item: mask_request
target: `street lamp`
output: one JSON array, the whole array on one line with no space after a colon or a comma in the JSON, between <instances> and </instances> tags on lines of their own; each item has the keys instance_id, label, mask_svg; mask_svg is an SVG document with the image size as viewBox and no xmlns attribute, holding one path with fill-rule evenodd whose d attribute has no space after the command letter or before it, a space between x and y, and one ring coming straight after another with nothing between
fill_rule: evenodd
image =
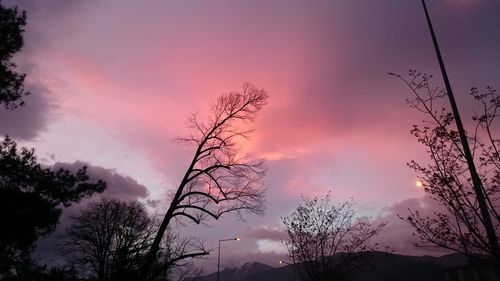
<instances>
[{"instance_id":1,"label":"street lamp","mask_svg":"<svg viewBox=\"0 0 500 281\"><path fill-rule=\"evenodd\" d=\"M225 239L219 240L218 251L218 258L217 275L217 281L219 281L220 277L220 250L221 242L226 241L238 241L241 239L238 237L234 237L236 238Z\"/></svg>"}]
</instances>

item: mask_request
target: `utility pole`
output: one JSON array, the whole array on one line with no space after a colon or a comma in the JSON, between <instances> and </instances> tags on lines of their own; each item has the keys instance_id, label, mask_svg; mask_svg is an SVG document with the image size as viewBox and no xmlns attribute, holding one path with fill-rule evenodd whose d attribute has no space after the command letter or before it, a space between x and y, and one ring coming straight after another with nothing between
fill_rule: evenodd
<instances>
[{"instance_id":1,"label":"utility pole","mask_svg":"<svg viewBox=\"0 0 500 281\"><path fill-rule=\"evenodd\" d=\"M487 233L488 242L491 246L493 256L498 262L500 259L500 249L497 237L492 223L491 218L486 201L484 191L481 180L477 172L464 128L460 116L446 71L439 47L437 41L426 5L425 0L422 0L422 3L432 38L434 47L442 74L452 111L463 148L464 153L468 166L471 177L476 198L479 206L483 224Z\"/></svg>"}]
</instances>

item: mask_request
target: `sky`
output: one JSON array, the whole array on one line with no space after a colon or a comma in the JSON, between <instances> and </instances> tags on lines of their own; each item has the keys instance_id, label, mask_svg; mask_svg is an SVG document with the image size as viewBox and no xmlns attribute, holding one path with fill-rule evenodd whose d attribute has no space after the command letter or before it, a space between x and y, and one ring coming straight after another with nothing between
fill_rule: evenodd
<instances>
[{"instance_id":1,"label":"sky","mask_svg":"<svg viewBox=\"0 0 500 281\"><path fill-rule=\"evenodd\" d=\"M315 1L279 0L236 1L222 0L207 1L55 0L3 0L4 4L26 10L28 18L25 34L25 46L15 58L20 70L27 73L26 85L32 94L26 98L26 106L16 111L0 111L0 134L10 136L24 145L35 148L42 164L69 167L88 165L90 174L108 181L110 187L105 196L129 200L138 199L147 204L152 212L161 213L168 204L168 192L178 184L193 152L192 148L178 145L174 138L187 132L186 119L191 113L206 114L212 101L222 93L240 90L243 83L248 82L267 91L271 98L254 124L255 130L245 148L247 154L265 159L268 170L264 183L267 188L267 213L263 216L247 216L243 222L231 216L199 226L177 226L182 233L203 238L215 250L219 239L240 236L242 241L224 243L221 262L223 268L255 260L278 266L277 261L287 257L279 241L284 238L280 217L290 214L302 196L323 196L330 190L336 203L354 198L359 215L390 222L378 239L399 254L439 254L443 253L414 247L410 228L396 216L407 214L408 208L432 212L434 205L415 184L418 176L405 164L411 160L426 162L425 149L409 134L412 124L418 123L422 116L408 107L405 100L410 97L409 89L387 72L406 74L409 68L434 74L436 85L441 85L438 67L420 0ZM468 94L471 86L500 88L500 33L499 2L495 0L428 0L429 9L460 109L466 117L473 113L473 105ZM201 263L209 272L214 270L217 258L216 251Z\"/></svg>"}]
</instances>

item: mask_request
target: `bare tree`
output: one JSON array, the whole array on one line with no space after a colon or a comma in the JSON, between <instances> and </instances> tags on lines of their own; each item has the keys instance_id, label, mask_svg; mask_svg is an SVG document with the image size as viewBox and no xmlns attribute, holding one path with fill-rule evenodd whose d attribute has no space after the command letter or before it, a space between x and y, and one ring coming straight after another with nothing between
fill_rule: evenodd
<instances>
[{"instance_id":1,"label":"bare tree","mask_svg":"<svg viewBox=\"0 0 500 281\"><path fill-rule=\"evenodd\" d=\"M65 232L62 238L61 246L63 253L72 255L75 263L87 269L100 280L133 280L134 274L138 269L152 241L156 228L154 220L149 216L142 205L137 202L125 202L104 199L101 201L93 202L79 215L72 217L72 223Z\"/></svg>"},{"instance_id":2,"label":"bare tree","mask_svg":"<svg viewBox=\"0 0 500 281\"><path fill-rule=\"evenodd\" d=\"M353 201L348 201L334 206L331 201L331 193L321 199L316 197L312 199L302 198L303 201L291 215L282 218L289 238L283 242L288 250L289 256L302 280L307 281L345 280L351 277L358 270L363 268L370 253L367 251L371 249L368 241L380 232L384 224L374 226L366 219L356 219Z\"/></svg>"},{"instance_id":3,"label":"bare tree","mask_svg":"<svg viewBox=\"0 0 500 281\"><path fill-rule=\"evenodd\" d=\"M151 245L158 228L159 223L154 216L149 215L142 204L135 202L127 202L104 199L100 201L91 203L82 213L72 218L73 223L68 228L62 238L61 249L63 254L70 254L74 263L87 271L82 274L89 273L100 281L137 280L138 272ZM151 274L154 280L169 280L170 275L176 275L179 280L183 280L195 273L196 269L189 258L192 257L190 253L194 251L207 253L202 242L192 238L181 237L178 233L167 231L156 259Z\"/></svg>"},{"instance_id":4,"label":"bare tree","mask_svg":"<svg viewBox=\"0 0 500 281\"><path fill-rule=\"evenodd\" d=\"M425 192L447 211L437 212L432 217L422 216L419 212L410 210L409 216L404 219L415 228L415 234L421 241L418 246L443 248L464 254L474 259L486 257L495 261L500 266L500 254L498 250L498 237L500 233L500 188L500 158L499 149L500 139L496 138L495 120L500 115L500 97L495 90L489 87L483 92L475 88L471 88L471 94L479 108L472 118L473 127L466 134L480 181L479 187L487 205L488 215L493 223L494 233L488 235L483 212L480 208L468 165L458 132L454 126L454 116L439 103L446 95L446 91L438 87L431 86L430 82L431 76L410 69L408 77L392 74L403 81L410 89L413 95L408 101L409 106L427 115L421 126L415 124L411 132L425 147L432 163L424 165L411 161L408 165L419 173Z\"/></svg>"},{"instance_id":5,"label":"bare tree","mask_svg":"<svg viewBox=\"0 0 500 281\"><path fill-rule=\"evenodd\" d=\"M141 280L147 280L150 269L160 247L161 241L172 219L184 218L197 224L209 218L217 220L225 213L236 213L241 216L244 211L256 214L262 214L264 210L264 189L261 182L265 172L264 163L260 160L253 160L243 156L237 141L248 137L251 130L246 129L249 122L254 121L258 113L266 103L268 97L265 91L248 84L244 84L242 92L233 92L220 96L211 107L211 116L205 121L200 121L196 115L192 115L187 121L192 133L178 139L182 143L194 146L194 155L185 172L180 183L173 194L170 205L165 215L143 266Z\"/></svg>"}]
</instances>

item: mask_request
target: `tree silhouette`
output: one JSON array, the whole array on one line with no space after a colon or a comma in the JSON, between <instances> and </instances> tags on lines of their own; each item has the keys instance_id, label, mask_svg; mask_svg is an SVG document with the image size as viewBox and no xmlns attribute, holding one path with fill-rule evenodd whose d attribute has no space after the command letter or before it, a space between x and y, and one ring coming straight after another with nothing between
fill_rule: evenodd
<instances>
[{"instance_id":1,"label":"tree silhouette","mask_svg":"<svg viewBox=\"0 0 500 281\"><path fill-rule=\"evenodd\" d=\"M425 114L428 118L423 121L423 125L414 125L411 132L425 147L432 163L424 165L411 161L408 165L420 174L425 192L445 209L445 212L435 212L434 217L422 216L418 211L410 211L409 217L403 218L416 229L415 235L422 241L417 245L443 248L462 253L474 259L487 257L496 261L500 269L500 254L498 250L498 236L500 232L500 157L499 150L500 139L496 138L495 122L500 112L500 97L495 90L489 87L484 91L480 91L476 88L471 88L471 95L480 107L472 118L474 126L466 133L480 180L480 187L487 205L487 210L492 221L496 235L496 246L488 237L482 213L480 209L459 135L454 126L454 116L438 103L446 96L446 90L430 85L431 76L411 69L407 78L393 74L404 82L410 89L413 95L408 101L410 107Z\"/></svg>"},{"instance_id":2,"label":"tree silhouette","mask_svg":"<svg viewBox=\"0 0 500 281\"><path fill-rule=\"evenodd\" d=\"M106 186L104 182L100 180L96 183L90 183L84 166L74 174L67 170L61 169L55 171L49 168L44 168L38 164L34 151L25 148L17 149L16 143L6 137L0 144L0 220L2 224L2 231L0 231L0 274L8 274L12 268L29 260L29 255L32 250L37 239L52 232L57 224L63 207L79 201L82 197L97 192L102 192Z\"/></svg>"},{"instance_id":3,"label":"tree silhouette","mask_svg":"<svg viewBox=\"0 0 500 281\"><path fill-rule=\"evenodd\" d=\"M91 271L100 281L123 280L134 280L139 266L150 244L156 230L154 222L149 216L143 206L137 202L123 202L116 200L103 200L91 203L87 208L78 215L71 218L72 223L66 230L61 241L63 253L73 257L73 262Z\"/></svg>"},{"instance_id":4,"label":"tree silhouette","mask_svg":"<svg viewBox=\"0 0 500 281\"><path fill-rule=\"evenodd\" d=\"M16 64L11 61L13 55L21 49L23 45L23 39L22 35L26 21L26 16L25 12L18 13L17 8L9 9L4 6L0 3L0 105L3 105L7 109L13 109L18 107L24 105L23 96L30 94L24 90L24 84L25 74L15 72Z\"/></svg>"},{"instance_id":5,"label":"tree silhouette","mask_svg":"<svg viewBox=\"0 0 500 281\"><path fill-rule=\"evenodd\" d=\"M91 272L91 275L101 281L137 280L140 266L141 266L158 229L158 221L147 213L143 205L137 202L124 202L112 199L104 199L92 203L77 216L72 217L72 223L66 230L62 237L61 246L62 253L69 256L74 264ZM198 251L204 251L202 244L190 238L182 238L171 231L167 231L156 260L153 267L154 280L167 280L169 273L175 271L179 273L191 273L192 266L189 262L178 264L179 260L187 259L190 252L194 249ZM188 271L183 271L184 266Z\"/></svg>"},{"instance_id":6,"label":"tree silhouette","mask_svg":"<svg viewBox=\"0 0 500 281\"><path fill-rule=\"evenodd\" d=\"M4 281L82 281L87 280L82 278L76 268L72 267L66 267L62 266L54 267L41 266L30 264L24 264L22 268L16 268L17 274L8 276L4 275L1 280Z\"/></svg>"},{"instance_id":7,"label":"tree silhouette","mask_svg":"<svg viewBox=\"0 0 500 281\"><path fill-rule=\"evenodd\" d=\"M247 138L251 130L245 129L245 125L255 119L258 113L266 103L268 97L265 91L248 84L244 84L242 93L233 92L220 96L211 107L211 116L204 122L199 120L195 114L188 119L189 128L193 131L189 135L179 138L180 143L195 146L194 155L180 183L173 194L170 205L162 221L143 268L141 279L147 281L149 270L159 249L160 244L164 234L173 219L184 218L197 224L208 218L217 220L225 213L236 213L241 216L244 211L256 214L262 214L264 210L264 190L261 181L264 175L265 169L262 161L249 159L242 154L237 144L238 139ZM206 253L202 251L200 255Z\"/></svg>"},{"instance_id":8,"label":"tree silhouette","mask_svg":"<svg viewBox=\"0 0 500 281\"><path fill-rule=\"evenodd\" d=\"M355 218L356 213L353 208L354 204L351 200L334 206L331 201L331 193L320 199L316 197L312 199L303 197L302 202L292 214L282 218L288 237L283 243L287 247L289 256L302 281L316 281L349 280L357 270L362 269L366 264L370 249L369 240L381 231L384 224L372 226L368 220Z\"/></svg>"}]
</instances>

